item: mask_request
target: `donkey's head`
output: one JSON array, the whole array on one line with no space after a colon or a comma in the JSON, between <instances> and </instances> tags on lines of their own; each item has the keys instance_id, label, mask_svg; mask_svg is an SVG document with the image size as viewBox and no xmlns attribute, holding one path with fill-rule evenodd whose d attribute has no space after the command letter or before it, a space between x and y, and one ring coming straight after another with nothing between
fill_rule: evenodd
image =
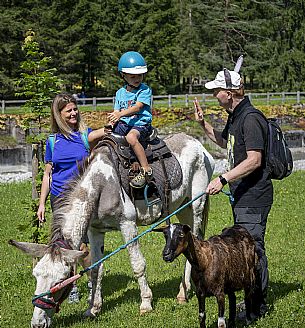
<instances>
[{"instance_id":1,"label":"donkey's head","mask_svg":"<svg viewBox=\"0 0 305 328\"><path fill-rule=\"evenodd\" d=\"M166 244L163 250L163 259L167 262L171 262L182 253L184 252L187 247L187 243L186 236L191 230L190 226L186 225L178 224L170 224L169 226L154 229L154 231L163 232L166 242Z\"/></svg>"},{"instance_id":2,"label":"donkey's head","mask_svg":"<svg viewBox=\"0 0 305 328\"><path fill-rule=\"evenodd\" d=\"M73 265L76 260L87 255L87 253L85 252L68 249L52 244L49 246L41 244L37 244L10 240L9 243L26 253L34 257L39 257L41 258L33 270L33 274L37 281L35 295L39 295L47 292L57 284L70 277L72 273ZM58 311L60 303L68 296L71 288L69 285L52 294L48 294L38 298L33 302L34 310L31 322L31 328L48 328L51 324L51 319L55 312Z\"/></svg>"}]
</instances>

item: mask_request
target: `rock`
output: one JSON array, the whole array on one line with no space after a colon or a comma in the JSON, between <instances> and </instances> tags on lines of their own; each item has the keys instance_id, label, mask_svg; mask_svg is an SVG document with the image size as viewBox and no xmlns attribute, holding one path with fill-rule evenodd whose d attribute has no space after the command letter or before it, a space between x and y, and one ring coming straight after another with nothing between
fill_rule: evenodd
<instances>
[{"instance_id":1,"label":"rock","mask_svg":"<svg viewBox=\"0 0 305 328\"><path fill-rule=\"evenodd\" d=\"M4 173L0 174L0 183L5 183L20 182L31 179L32 175L32 173L30 172L22 172L17 173Z\"/></svg>"}]
</instances>

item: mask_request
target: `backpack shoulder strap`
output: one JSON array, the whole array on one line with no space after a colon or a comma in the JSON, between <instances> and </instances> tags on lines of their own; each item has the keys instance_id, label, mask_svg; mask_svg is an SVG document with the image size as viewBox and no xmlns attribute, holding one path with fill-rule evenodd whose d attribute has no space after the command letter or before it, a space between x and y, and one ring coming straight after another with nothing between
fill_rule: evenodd
<instances>
[{"instance_id":1,"label":"backpack shoulder strap","mask_svg":"<svg viewBox=\"0 0 305 328\"><path fill-rule=\"evenodd\" d=\"M266 122L268 126L269 122L269 121L267 117L260 111L255 108L251 107L250 109L246 108L247 110L242 115L242 122L244 122L245 118L250 114L257 114L261 116Z\"/></svg>"},{"instance_id":2,"label":"backpack shoulder strap","mask_svg":"<svg viewBox=\"0 0 305 328\"><path fill-rule=\"evenodd\" d=\"M88 129L85 130L85 131L81 133L81 138L84 145L87 151L90 152L90 147L88 139Z\"/></svg>"},{"instance_id":3,"label":"backpack shoulder strap","mask_svg":"<svg viewBox=\"0 0 305 328\"><path fill-rule=\"evenodd\" d=\"M85 131L81 133L81 138L84 145L88 152L90 151L90 147L88 139L88 129L85 130ZM52 155L53 155L55 144L56 138L56 134L50 134L48 138L49 143L51 150Z\"/></svg>"},{"instance_id":4,"label":"backpack shoulder strap","mask_svg":"<svg viewBox=\"0 0 305 328\"><path fill-rule=\"evenodd\" d=\"M55 143L56 138L56 134L50 134L48 138L49 143L51 150L52 155L53 155Z\"/></svg>"},{"instance_id":5,"label":"backpack shoulder strap","mask_svg":"<svg viewBox=\"0 0 305 328\"><path fill-rule=\"evenodd\" d=\"M267 125L266 133L265 148L264 146L265 157L268 150L269 139L270 131L270 123L267 117L260 111L253 107L249 108L248 110L243 113L242 122L244 122L247 115L248 116L250 114L257 114L261 116L265 121Z\"/></svg>"}]
</instances>

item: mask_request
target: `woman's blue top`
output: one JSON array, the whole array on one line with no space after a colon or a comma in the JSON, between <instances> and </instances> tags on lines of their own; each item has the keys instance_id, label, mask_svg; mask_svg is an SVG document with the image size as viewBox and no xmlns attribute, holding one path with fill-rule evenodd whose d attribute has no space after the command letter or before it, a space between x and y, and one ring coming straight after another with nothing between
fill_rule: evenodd
<instances>
[{"instance_id":1,"label":"woman's blue top","mask_svg":"<svg viewBox=\"0 0 305 328\"><path fill-rule=\"evenodd\" d=\"M56 134L55 142L54 146L53 155L49 141L48 139L46 143L45 163L52 163L52 179L50 189L50 193L56 196L60 195L64 188L64 185L76 175L78 174L78 163L81 163L89 154L89 153L84 144L81 137L81 133L79 131L74 133L76 135L71 135L71 138L67 138L61 134ZM88 128L88 135L93 129Z\"/></svg>"}]
</instances>

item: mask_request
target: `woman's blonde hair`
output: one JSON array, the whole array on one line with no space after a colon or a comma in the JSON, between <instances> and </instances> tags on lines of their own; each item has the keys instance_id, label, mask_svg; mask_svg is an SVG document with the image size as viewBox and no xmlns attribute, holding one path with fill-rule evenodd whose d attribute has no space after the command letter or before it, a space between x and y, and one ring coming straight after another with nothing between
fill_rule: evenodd
<instances>
[{"instance_id":1,"label":"woman's blonde hair","mask_svg":"<svg viewBox=\"0 0 305 328\"><path fill-rule=\"evenodd\" d=\"M71 94L67 93L61 93L56 95L52 102L51 109L51 131L54 133L60 133L64 135L69 138L75 131L71 129L63 119L62 120L61 112L65 107L69 103L74 103L77 107L77 102L75 98ZM81 117L80 111L78 113L77 118L77 122L76 131L84 132L86 130L86 126Z\"/></svg>"}]
</instances>

